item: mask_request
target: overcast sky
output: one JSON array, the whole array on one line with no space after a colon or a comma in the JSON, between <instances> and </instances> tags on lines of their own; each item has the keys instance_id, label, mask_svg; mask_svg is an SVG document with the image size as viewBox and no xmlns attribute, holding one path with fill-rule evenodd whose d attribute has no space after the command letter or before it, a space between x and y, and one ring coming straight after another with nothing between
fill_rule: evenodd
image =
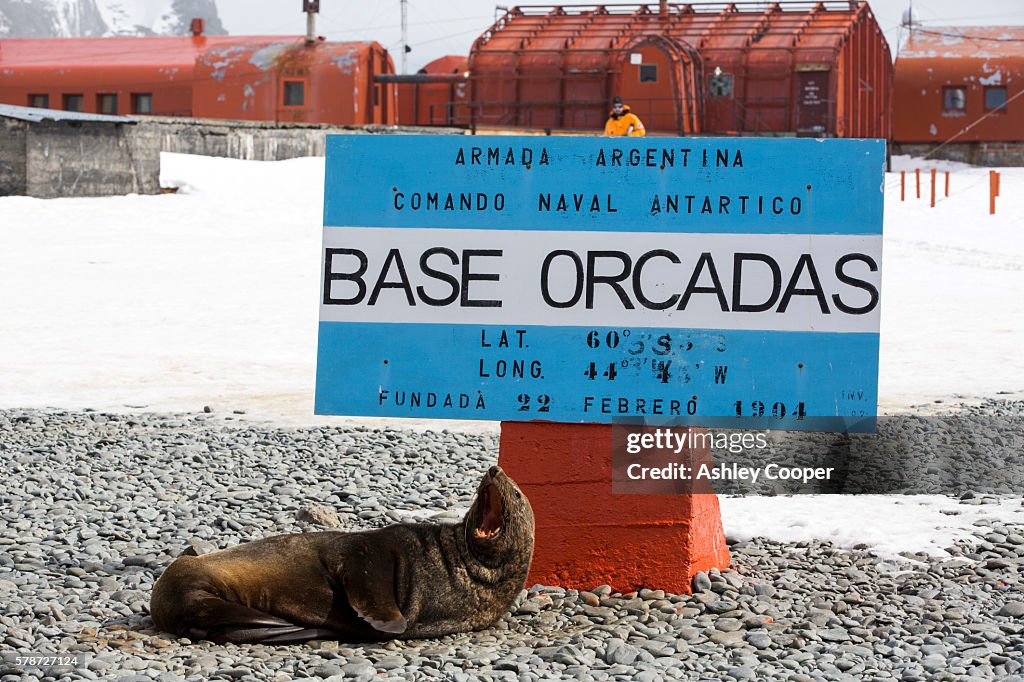
<instances>
[{"instance_id":1,"label":"overcast sky","mask_svg":"<svg viewBox=\"0 0 1024 682\"><path fill-rule=\"evenodd\" d=\"M447 54L467 55L474 39L494 22L496 3L483 0L408 0L409 43L413 49L409 56L409 71L413 72L434 58ZM396 65L400 70L400 0L321 0L321 12L318 18L318 33L332 40L377 40L392 52ZM221 18L229 32L236 35L255 34L301 34L305 32L305 19L301 12L302 0L217 0ZM1024 24L1024 0L914 0L913 5L919 20L926 25L997 25ZM870 4L895 54L901 16L909 4L909 0L871 0ZM554 4L578 4L583 0L573 0ZM514 5L506 0L501 4Z\"/></svg>"}]
</instances>

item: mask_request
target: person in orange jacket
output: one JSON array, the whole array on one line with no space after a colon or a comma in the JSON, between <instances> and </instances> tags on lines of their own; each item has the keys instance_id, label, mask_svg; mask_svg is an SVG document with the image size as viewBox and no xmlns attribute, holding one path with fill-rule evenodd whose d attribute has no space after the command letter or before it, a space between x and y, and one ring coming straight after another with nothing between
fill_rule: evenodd
<instances>
[{"instance_id":1,"label":"person in orange jacket","mask_svg":"<svg viewBox=\"0 0 1024 682\"><path fill-rule=\"evenodd\" d=\"M621 98L616 96L612 101L612 109L609 118L606 122L604 136L637 136L642 137L646 135L644 126L640 119L630 111L629 107L625 106Z\"/></svg>"}]
</instances>

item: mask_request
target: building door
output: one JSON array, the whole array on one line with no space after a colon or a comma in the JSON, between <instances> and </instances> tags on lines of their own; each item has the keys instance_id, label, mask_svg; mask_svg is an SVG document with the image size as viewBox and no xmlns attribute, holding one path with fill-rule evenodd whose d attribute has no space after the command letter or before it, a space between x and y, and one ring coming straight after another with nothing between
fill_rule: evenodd
<instances>
[{"instance_id":1,"label":"building door","mask_svg":"<svg viewBox=\"0 0 1024 682\"><path fill-rule=\"evenodd\" d=\"M619 94L641 119L648 130L682 135L699 133L701 129L702 91L698 76L700 69L700 56L690 45L659 35L638 36L636 42L623 48L611 96Z\"/></svg>"},{"instance_id":2,"label":"building door","mask_svg":"<svg viewBox=\"0 0 1024 682\"><path fill-rule=\"evenodd\" d=\"M675 64L668 54L658 45L646 44L631 48L626 51L624 61L621 66L620 91L612 95L618 94L650 131L678 133L679 114L677 108L680 104L675 96L674 73Z\"/></svg>"},{"instance_id":3,"label":"building door","mask_svg":"<svg viewBox=\"0 0 1024 682\"><path fill-rule=\"evenodd\" d=\"M805 70L798 71L797 120L797 131L801 132L821 134L833 130L829 120L830 102L830 82L831 70Z\"/></svg>"}]
</instances>

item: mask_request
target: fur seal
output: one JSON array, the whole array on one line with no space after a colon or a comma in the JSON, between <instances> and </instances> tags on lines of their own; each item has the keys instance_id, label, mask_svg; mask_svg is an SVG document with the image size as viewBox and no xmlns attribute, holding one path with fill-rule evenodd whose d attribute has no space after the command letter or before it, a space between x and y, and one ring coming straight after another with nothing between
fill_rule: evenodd
<instances>
[{"instance_id":1,"label":"fur seal","mask_svg":"<svg viewBox=\"0 0 1024 682\"><path fill-rule=\"evenodd\" d=\"M429 638L488 627L506 612L525 583L534 547L534 516L528 500L515 483L496 465L483 476L471 508L459 524L398 524L361 532L333 531L279 535L199 556L179 556L162 574L153 588L150 610L156 628L179 636L223 642L296 643L318 638L354 641Z\"/></svg>"}]
</instances>

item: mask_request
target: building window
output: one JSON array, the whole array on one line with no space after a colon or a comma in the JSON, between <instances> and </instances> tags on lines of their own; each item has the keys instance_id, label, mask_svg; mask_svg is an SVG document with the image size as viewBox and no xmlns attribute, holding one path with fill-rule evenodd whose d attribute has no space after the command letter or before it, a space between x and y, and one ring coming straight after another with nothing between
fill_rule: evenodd
<instances>
[{"instance_id":1,"label":"building window","mask_svg":"<svg viewBox=\"0 0 1024 682\"><path fill-rule=\"evenodd\" d=\"M639 70L639 82L657 82L658 78L657 73L657 64L641 64Z\"/></svg>"},{"instance_id":2,"label":"building window","mask_svg":"<svg viewBox=\"0 0 1024 682\"><path fill-rule=\"evenodd\" d=\"M710 97L731 97L733 93L733 76L728 74L717 74L708 79L708 92Z\"/></svg>"},{"instance_id":3,"label":"building window","mask_svg":"<svg viewBox=\"0 0 1024 682\"><path fill-rule=\"evenodd\" d=\"M148 114L152 114L152 93L132 93L131 98L132 105L131 110L133 114L140 114L144 115Z\"/></svg>"},{"instance_id":4,"label":"building window","mask_svg":"<svg viewBox=\"0 0 1024 682\"><path fill-rule=\"evenodd\" d=\"M101 114L110 115L116 115L118 111L118 99L116 94L105 93L97 95L97 112Z\"/></svg>"},{"instance_id":5,"label":"building window","mask_svg":"<svg viewBox=\"0 0 1024 682\"><path fill-rule=\"evenodd\" d=\"M63 109L67 111L78 112L82 112L84 109L84 97L80 94L63 94Z\"/></svg>"},{"instance_id":6,"label":"building window","mask_svg":"<svg viewBox=\"0 0 1024 682\"><path fill-rule=\"evenodd\" d=\"M984 106L985 110L997 110L1000 112L1006 112L1007 94L1007 88L1001 87L986 87L984 91Z\"/></svg>"},{"instance_id":7,"label":"building window","mask_svg":"<svg viewBox=\"0 0 1024 682\"><path fill-rule=\"evenodd\" d=\"M955 87L947 87L943 88L943 110L954 112L965 112L966 108L966 88L961 86Z\"/></svg>"},{"instance_id":8,"label":"building window","mask_svg":"<svg viewBox=\"0 0 1024 682\"><path fill-rule=\"evenodd\" d=\"M293 81L287 80L283 82L283 105L287 107L290 106L304 106L304 97L305 81Z\"/></svg>"},{"instance_id":9,"label":"building window","mask_svg":"<svg viewBox=\"0 0 1024 682\"><path fill-rule=\"evenodd\" d=\"M49 108L49 96L46 94L30 94L28 97L28 106L38 108Z\"/></svg>"}]
</instances>

